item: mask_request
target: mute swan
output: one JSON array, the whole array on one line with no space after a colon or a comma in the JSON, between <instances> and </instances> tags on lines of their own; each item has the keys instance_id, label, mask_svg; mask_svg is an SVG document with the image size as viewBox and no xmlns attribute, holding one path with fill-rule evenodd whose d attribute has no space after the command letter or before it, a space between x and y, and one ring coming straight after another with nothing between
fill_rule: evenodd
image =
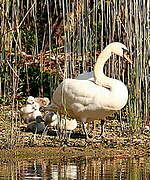
<instances>
[{"instance_id":1,"label":"mute swan","mask_svg":"<svg viewBox=\"0 0 150 180\"><path fill-rule=\"evenodd\" d=\"M61 122L60 119L57 115L58 114L52 113L54 112L51 112L47 113L44 117L45 125L49 125L55 128L56 129L57 129L61 128L63 132L64 130L69 131L69 137L70 139L71 131L72 131L77 127L77 123L76 119L70 119L72 120L65 119L61 119Z\"/></svg>"},{"instance_id":2,"label":"mute swan","mask_svg":"<svg viewBox=\"0 0 150 180\"><path fill-rule=\"evenodd\" d=\"M45 106L47 106L50 102L49 98L45 97L41 98L43 97L35 97L35 102L39 104L40 107Z\"/></svg>"},{"instance_id":3,"label":"mute swan","mask_svg":"<svg viewBox=\"0 0 150 180\"><path fill-rule=\"evenodd\" d=\"M88 136L84 124L88 122L92 121L96 119L103 119L108 116L121 109L126 105L128 98L128 92L127 88L124 83L119 80L107 77L103 72L103 68L105 63L110 57L112 53L113 53L122 57L129 61L131 64L131 60L128 57L127 52L127 48L123 43L115 42L108 45L100 54L94 67L94 82L87 80L70 79L66 79L61 83L59 85L56 89L53 94L52 100L52 104L44 108L44 110L54 111L58 111L59 114L68 114L71 118L75 118L83 123L83 129L86 135L86 139Z\"/></svg>"},{"instance_id":4,"label":"mute swan","mask_svg":"<svg viewBox=\"0 0 150 180\"><path fill-rule=\"evenodd\" d=\"M20 114L22 119L27 123L31 122L31 121L35 120L33 112L34 113L36 110L41 116L41 112L39 110L40 107L38 103L34 101L36 100L34 98L33 96L29 96L27 100L27 102L26 106L22 107L20 110Z\"/></svg>"},{"instance_id":5,"label":"mute swan","mask_svg":"<svg viewBox=\"0 0 150 180\"><path fill-rule=\"evenodd\" d=\"M33 116L35 120L35 121L32 122L27 125L26 131L29 132L36 133L40 134L44 132L45 128L44 122L43 124L42 122L43 120L41 115L40 112L41 111L37 111L37 110L33 112Z\"/></svg>"}]
</instances>

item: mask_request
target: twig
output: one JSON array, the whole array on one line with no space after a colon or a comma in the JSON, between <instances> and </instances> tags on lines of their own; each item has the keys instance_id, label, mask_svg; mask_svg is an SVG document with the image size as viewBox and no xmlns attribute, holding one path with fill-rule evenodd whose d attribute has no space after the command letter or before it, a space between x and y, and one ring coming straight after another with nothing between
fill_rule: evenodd
<instances>
[{"instance_id":1,"label":"twig","mask_svg":"<svg viewBox=\"0 0 150 180\"><path fill-rule=\"evenodd\" d=\"M6 60L9 66L13 72L20 81L22 81L19 77L15 70L14 70L8 60Z\"/></svg>"}]
</instances>

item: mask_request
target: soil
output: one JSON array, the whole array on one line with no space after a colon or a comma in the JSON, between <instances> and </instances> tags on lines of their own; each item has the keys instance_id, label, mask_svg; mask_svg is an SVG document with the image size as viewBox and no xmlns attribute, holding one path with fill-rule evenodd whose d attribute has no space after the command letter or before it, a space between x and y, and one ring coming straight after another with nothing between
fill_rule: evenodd
<instances>
[{"instance_id":1,"label":"soil","mask_svg":"<svg viewBox=\"0 0 150 180\"><path fill-rule=\"evenodd\" d=\"M56 159L56 160L63 157L68 158L77 158L83 156L90 156L106 158L131 157L140 157L144 156L149 157L150 155L150 132L148 128L144 129L138 132L131 132L130 128L126 126L125 130L121 131L120 127L120 123L117 121L107 121L105 127L105 135L100 137L98 129L91 132L96 134L92 136L96 137L89 140L85 140L84 136L80 130L73 133L70 139L60 139L53 134L45 135L36 134L24 132L25 124L14 124L13 132L10 127L11 124L5 122L5 127L2 121L0 127L0 160L17 159L22 159L40 157Z\"/></svg>"}]
</instances>

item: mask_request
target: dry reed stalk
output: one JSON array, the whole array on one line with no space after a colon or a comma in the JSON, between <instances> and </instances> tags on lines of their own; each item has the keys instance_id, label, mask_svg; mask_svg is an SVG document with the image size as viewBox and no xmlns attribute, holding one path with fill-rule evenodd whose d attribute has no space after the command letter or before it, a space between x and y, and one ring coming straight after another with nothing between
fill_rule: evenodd
<instances>
[{"instance_id":1,"label":"dry reed stalk","mask_svg":"<svg viewBox=\"0 0 150 180\"><path fill-rule=\"evenodd\" d=\"M43 1L8 1L3 0L2 6L1 27L1 39L2 43L1 52L1 58L2 62L6 62L0 67L3 72L5 71L1 79L1 96L6 97L16 96L21 82L17 80L17 75L21 75L21 69L18 64L22 61L22 57L17 56L20 51L28 51L30 44L29 40L33 38L32 46L30 50L34 56L35 55L48 49L50 53L55 51L56 59L63 51L65 54L65 59L64 78L71 77L71 78L84 71L92 71L97 58L97 54L109 43L115 41L119 41L127 45L129 49L131 58L133 61L133 66L127 65L129 64L109 60L105 69L105 73L109 76L123 80L127 84L129 91L129 96L128 105L124 108L120 114L120 118L127 117L131 125L136 128L142 124L140 123L147 124L149 121L148 92L149 76L148 53L149 5L147 0L142 1L138 0L131 1L125 0L121 1L85 0L87 1L79 0L75 1L71 0L55 0L51 1L47 0ZM40 96L44 94L44 72L42 71L44 64L42 57L41 58L39 80L40 78L39 92ZM49 95L50 98L59 81L57 76L50 75L49 79L50 89ZM25 65L24 67L27 92L30 92L31 88L31 78L29 74L29 66ZM6 54L7 51L16 53L14 57ZM39 23L39 18L43 17L44 26ZM13 108L15 111L15 99L12 99ZM40 27L43 27L42 36L40 33ZM57 31L57 37L56 35L54 31ZM112 59L116 59L115 55Z\"/></svg>"}]
</instances>

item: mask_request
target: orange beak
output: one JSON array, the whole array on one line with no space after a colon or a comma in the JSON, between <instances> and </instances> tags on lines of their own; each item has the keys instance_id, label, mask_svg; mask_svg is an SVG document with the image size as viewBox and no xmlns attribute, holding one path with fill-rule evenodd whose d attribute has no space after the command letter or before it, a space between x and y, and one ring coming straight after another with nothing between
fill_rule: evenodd
<instances>
[{"instance_id":1,"label":"orange beak","mask_svg":"<svg viewBox=\"0 0 150 180\"><path fill-rule=\"evenodd\" d=\"M130 59L128 54L126 54L128 53L124 54L124 58L130 63L132 64L132 60Z\"/></svg>"}]
</instances>

